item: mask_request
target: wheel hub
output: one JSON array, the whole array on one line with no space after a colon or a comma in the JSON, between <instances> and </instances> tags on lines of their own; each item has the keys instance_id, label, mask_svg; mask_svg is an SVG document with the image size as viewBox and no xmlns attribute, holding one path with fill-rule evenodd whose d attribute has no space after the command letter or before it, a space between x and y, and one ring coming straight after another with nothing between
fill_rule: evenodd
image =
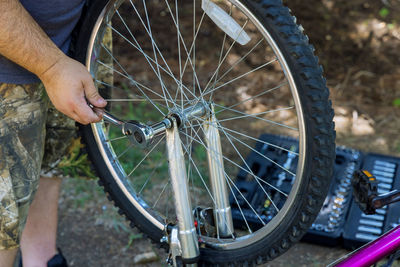
<instances>
[{"instance_id":1,"label":"wheel hub","mask_svg":"<svg viewBox=\"0 0 400 267\"><path fill-rule=\"evenodd\" d=\"M177 122L177 126L182 127L188 124L191 120L209 117L211 113L211 104L201 101L183 109L172 109L170 114L160 122L151 125L147 125L137 121L124 121L117 118L103 109L91 106L95 110L102 113L104 121L106 121L121 128L123 134L128 137L129 141L134 145L143 148L147 147L154 141L154 137L164 134L166 129L173 127L173 124L171 120L172 116Z\"/></svg>"},{"instance_id":2,"label":"wheel hub","mask_svg":"<svg viewBox=\"0 0 400 267\"><path fill-rule=\"evenodd\" d=\"M179 109L175 108L170 111L172 111L168 117L174 117L177 121L178 127L182 127L185 125L190 124L190 121L197 119L204 119L209 117L211 113L211 103L208 103L204 101L202 101L195 103L195 104L183 109Z\"/></svg>"}]
</instances>

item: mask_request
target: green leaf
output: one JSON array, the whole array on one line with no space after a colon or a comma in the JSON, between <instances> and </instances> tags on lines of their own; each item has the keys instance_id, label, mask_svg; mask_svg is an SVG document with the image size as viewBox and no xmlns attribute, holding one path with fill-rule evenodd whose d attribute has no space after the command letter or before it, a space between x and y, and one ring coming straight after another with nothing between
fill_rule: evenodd
<instances>
[{"instance_id":1,"label":"green leaf","mask_svg":"<svg viewBox=\"0 0 400 267\"><path fill-rule=\"evenodd\" d=\"M388 11L390 10L385 7L384 7L380 9L379 14L382 18L386 18L389 14L390 12Z\"/></svg>"},{"instance_id":2,"label":"green leaf","mask_svg":"<svg viewBox=\"0 0 400 267\"><path fill-rule=\"evenodd\" d=\"M132 232L129 236L129 240L127 246L126 244L126 248L128 248L132 245L133 241L139 239L143 238L143 235L139 233L140 234L132 234Z\"/></svg>"},{"instance_id":3,"label":"green leaf","mask_svg":"<svg viewBox=\"0 0 400 267\"><path fill-rule=\"evenodd\" d=\"M398 107L400 107L400 98L395 98L397 99L393 100L393 106Z\"/></svg>"}]
</instances>

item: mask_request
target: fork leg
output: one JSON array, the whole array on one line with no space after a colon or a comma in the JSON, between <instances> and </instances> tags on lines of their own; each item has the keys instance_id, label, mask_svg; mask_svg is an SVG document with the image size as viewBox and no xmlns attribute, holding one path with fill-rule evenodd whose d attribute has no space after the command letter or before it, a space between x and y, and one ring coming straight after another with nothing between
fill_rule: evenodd
<instances>
[{"instance_id":1,"label":"fork leg","mask_svg":"<svg viewBox=\"0 0 400 267\"><path fill-rule=\"evenodd\" d=\"M233 235L233 223L230 204L229 202L228 191L225 177L223 159L219 132L217 128L215 115L212 109L212 114L204 126L206 138L208 162L209 166L210 180L212 192L214 199L214 216L215 224L217 227L217 233L218 237L229 237Z\"/></svg>"},{"instance_id":2,"label":"fork leg","mask_svg":"<svg viewBox=\"0 0 400 267\"><path fill-rule=\"evenodd\" d=\"M179 233L179 237L182 253L182 258L184 262L190 263L195 261L200 256L196 231L193 218L189 194L188 193L188 187L185 163L176 121L173 118L173 127L166 130L166 135L170 177L174 195L175 206L178 223Z\"/></svg>"}]
</instances>

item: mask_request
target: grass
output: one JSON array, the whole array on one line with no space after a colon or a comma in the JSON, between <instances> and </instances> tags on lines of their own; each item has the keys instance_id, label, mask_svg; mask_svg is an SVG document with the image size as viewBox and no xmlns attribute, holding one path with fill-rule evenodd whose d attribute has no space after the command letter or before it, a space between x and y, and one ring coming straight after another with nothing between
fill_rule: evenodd
<instances>
[{"instance_id":1,"label":"grass","mask_svg":"<svg viewBox=\"0 0 400 267\"><path fill-rule=\"evenodd\" d=\"M95 178L96 176L94 172L91 168L91 164L88 158L88 154L82 153L82 148L85 146L81 142L80 138L73 140L73 142L69 149L68 153L62 158L57 167L60 169L65 176L77 177L90 178Z\"/></svg>"},{"instance_id":2,"label":"grass","mask_svg":"<svg viewBox=\"0 0 400 267\"><path fill-rule=\"evenodd\" d=\"M393 105L394 107L398 107L399 109L400 105L400 98L397 98L393 100Z\"/></svg>"}]
</instances>

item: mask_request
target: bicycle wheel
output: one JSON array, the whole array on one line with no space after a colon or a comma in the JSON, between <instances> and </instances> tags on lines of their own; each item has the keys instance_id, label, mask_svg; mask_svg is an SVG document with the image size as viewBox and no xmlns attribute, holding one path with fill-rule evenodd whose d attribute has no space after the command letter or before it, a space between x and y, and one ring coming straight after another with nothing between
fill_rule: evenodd
<instances>
[{"instance_id":1,"label":"bicycle wheel","mask_svg":"<svg viewBox=\"0 0 400 267\"><path fill-rule=\"evenodd\" d=\"M211 193L208 169L207 153L212 149L205 144L205 127L209 126L206 119L195 115L183 122L179 130L186 161L187 174L201 255L200 261L206 266L222 264L253 264L272 259L285 251L305 233L320 209L331 178L334 155L333 111L321 69L306 36L280 1L273 0L163 1L133 1L111 0L98 2L83 22L76 49L77 58L87 65L101 94L108 100L108 111L121 119L139 121L150 125L172 114L185 118L185 112L199 103L205 103L216 117L223 156L224 175L232 203L242 217L242 224L235 223L235 233L229 236L221 236L205 218L198 215L199 211L205 214L213 207L214 197ZM161 239L176 221L166 153L165 135L157 136L148 148L134 147L118 128L105 122L82 127L83 136L90 157L107 193L123 214L154 241L166 245ZM239 180L251 182L258 192L262 192L262 207L257 206L238 189ZM272 143L259 137L265 132L292 137L296 141L296 149ZM264 158L271 166L270 172L261 177L256 174L258 166L250 166L247 159L252 153ZM295 163L286 165L264 155L256 147L261 145L280 151ZM253 225L243 211L245 207L259 223ZM270 177L272 171L281 173L278 178Z\"/></svg>"}]
</instances>

